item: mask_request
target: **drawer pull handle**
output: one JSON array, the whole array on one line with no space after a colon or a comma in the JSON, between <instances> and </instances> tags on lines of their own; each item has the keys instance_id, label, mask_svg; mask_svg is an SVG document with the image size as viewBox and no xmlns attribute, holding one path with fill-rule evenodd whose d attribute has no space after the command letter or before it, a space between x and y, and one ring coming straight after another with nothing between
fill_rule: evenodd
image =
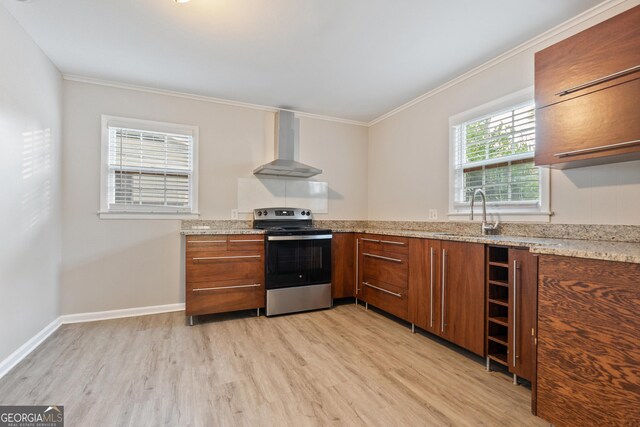
<instances>
[{"instance_id":1,"label":"drawer pull handle","mask_svg":"<svg viewBox=\"0 0 640 427\"><path fill-rule=\"evenodd\" d=\"M356 288L355 292L356 302L360 292L360 289L358 285L359 279L359 256L360 240L362 239L356 239L356 255L355 276L355 282Z\"/></svg>"},{"instance_id":2,"label":"drawer pull handle","mask_svg":"<svg viewBox=\"0 0 640 427\"><path fill-rule=\"evenodd\" d=\"M571 151L554 154L554 156L559 158L566 157L575 156L583 154L587 154L597 152L610 150L619 148L623 148L628 146L632 146L640 144L640 140L633 140L631 141L590 148L582 149Z\"/></svg>"},{"instance_id":3,"label":"drawer pull handle","mask_svg":"<svg viewBox=\"0 0 640 427\"><path fill-rule=\"evenodd\" d=\"M190 241L187 243L191 244L195 244L212 243L226 243L226 240L201 240L197 241Z\"/></svg>"},{"instance_id":4,"label":"drawer pull handle","mask_svg":"<svg viewBox=\"0 0 640 427\"><path fill-rule=\"evenodd\" d=\"M385 240L381 240L381 243L386 244L390 244L404 246L405 244L404 242L390 241Z\"/></svg>"},{"instance_id":5,"label":"drawer pull handle","mask_svg":"<svg viewBox=\"0 0 640 427\"><path fill-rule=\"evenodd\" d=\"M193 292L211 291L220 290L224 290L242 288L248 288L259 287L262 285L258 283L255 284L231 286L219 287L197 288L193 289Z\"/></svg>"},{"instance_id":6,"label":"drawer pull handle","mask_svg":"<svg viewBox=\"0 0 640 427\"><path fill-rule=\"evenodd\" d=\"M446 325L445 322L445 302L446 288L446 284L447 276L446 278L448 255L446 249L442 249L442 272L441 295L441 332L443 333Z\"/></svg>"},{"instance_id":7,"label":"drawer pull handle","mask_svg":"<svg viewBox=\"0 0 640 427\"><path fill-rule=\"evenodd\" d=\"M368 253L363 253L364 256L380 259L393 262L401 263L404 262L400 259L393 258L377 255L372 254Z\"/></svg>"},{"instance_id":8,"label":"drawer pull handle","mask_svg":"<svg viewBox=\"0 0 640 427\"><path fill-rule=\"evenodd\" d=\"M252 259L261 258L261 255L245 255L243 256L229 256L207 257L198 257L192 258L193 261L210 260L232 259Z\"/></svg>"},{"instance_id":9,"label":"drawer pull handle","mask_svg":"<svg viewBox=\"0 0 640 427\"><path fill-rule=\"evenodd\" d=\"M402 294L393 292L383 288L375 286L367 282L362 282L363 284L364 285L375 289L388 294L395 296L399 298L402 298Z\"/></svg>"},{"instance_id":10,"label":"drawer pull handle","mask_svg":"<svg viewBox=\"0 0 640 427\"><path fill-rule=\"evenodd\" d=\"M597 79L592 80L582 84L574 86L556 93L555 96L564 96L577 91L620 77L629 74L640 71L640 65L639 65L605 76Z\"/></svg>"},{"instance_id":11,"label":"drawer pull handle","mask_svg":"<svg viewBox=\"0 0 640 427\"><path fill-rule=\"evenodd\" d=\"M256 239L250 240L246 239L248 240L229 240L230 243L247 243L260 242L264 242L264 239Z\"/></svg>"},{"instance_id":12,"label":"drawer pull handle","mask_svg":"<svg viewBox=\"0 0 640 427\"><path fill-rule=\"evenodd\" d=\"M366 241L376 243L380 243L380 240L374 239L365 238L361 238L362 241Z\"/></svg>"},{"instance_id":13,"label":"drawer pull handle","mask_svg":"<svg viewBox=\"0 0 640 427\"><path fill-rule=\"evenodd\" d=\"M430 327L433 328L433 322L434 318L433 313L434 312L433 307L434 285L434 270L435 272L434 263L434 254L435 250L432 246L430 249L430 292Z\"/></svg>"}]
</instances>

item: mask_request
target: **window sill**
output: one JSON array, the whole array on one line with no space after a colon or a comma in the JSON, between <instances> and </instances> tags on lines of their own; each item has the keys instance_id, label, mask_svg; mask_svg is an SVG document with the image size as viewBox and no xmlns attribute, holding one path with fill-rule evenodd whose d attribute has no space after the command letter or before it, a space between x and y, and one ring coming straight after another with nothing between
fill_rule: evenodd
<instances>
[{"instance_id":1,"label":"window sill","mask_svg":"<svg viewBox=\"0 0 640 427\"><path fill-rule=\"evenodd\" d=\"M550 218L553 214L553 212L536 210L528 211L506 210L494 211L487 211L487 222L493 222L497 221L504 222L550 222ZM470 211L456 211L454 212L449 212L447 215L450 220L465 221L469 221ZM477 210L474 210L474 221L478 221L482 216L481 208Z\"/></svg>"},{"instance_id":2,"label":"window sill","mask_svg":"<svg viewBox=\"0 0 640 427\"><path fill-rule=\"evenodd\" d=\"M129 220L133 219L138 220L175 220L198 219L201 215L198 213L187 213L165 212L167 213L159 212L142 212L138 213L134 212L98 212L98 217L101 219L112 219Z\"/></svg>"}]
</instances>

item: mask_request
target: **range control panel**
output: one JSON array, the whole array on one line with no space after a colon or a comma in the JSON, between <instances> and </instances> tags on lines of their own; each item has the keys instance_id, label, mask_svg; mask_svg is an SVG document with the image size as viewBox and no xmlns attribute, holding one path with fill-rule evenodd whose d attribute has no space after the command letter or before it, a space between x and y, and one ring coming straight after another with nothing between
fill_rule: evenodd
<instances>
[{"instance_id":1,"label":"range control panel","mask_svg":"<svg viewBox=\"0 0 640 427\"><path fill-rule=\"evenodd\" d=\"M312 213L309 209L297 208L261 208L259 209L254 209L254 220L303 220L308 220L312 219Z\"/></svg>"}]
</instances>

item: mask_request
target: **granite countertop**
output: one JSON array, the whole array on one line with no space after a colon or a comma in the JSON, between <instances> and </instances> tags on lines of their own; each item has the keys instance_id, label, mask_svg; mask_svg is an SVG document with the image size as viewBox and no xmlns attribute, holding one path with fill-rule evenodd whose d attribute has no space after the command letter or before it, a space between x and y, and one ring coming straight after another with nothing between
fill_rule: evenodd
<instances>
[{"instance_id":1,"label":"granite countertop","mask_svg":"<svg viewBox=\"0 0 640 427\"><path fill-rule=\"evenodd\" d=\"M559 239L536 237L525 237L498 235L477 236L471 235L460 235L453 233L445 233L418 231L413 230L371 229L366 228L361 230L333 229L334 232L348 232L352 231L375 234L408 237L412 237L453 241L521 247L528 247L531 253L555 255L634 263L640 263L640 243L565 239Z\"/></svg>"},{"instance_id":2,"label":"granite countertop","mask_svg":"<svg viewBox=\"0 0 640 427\"><path fill-rule=\"evenodd\" d=\"M410 237L475 243L486 244L493 244L518 247L528 247L531 253L555 255L633 263L640 263L640 243L590 240L581 240L538 237L525 237L501 235L467 235L452 233L401 229L385 229L362 227L351 227L347 228L331 227L333 232L353 232L406 237ZM247 227L203 228L184 227L180 233L184 235L246 234L264 234L264 230L257 230Z\"/></svg>"}]
</instances>

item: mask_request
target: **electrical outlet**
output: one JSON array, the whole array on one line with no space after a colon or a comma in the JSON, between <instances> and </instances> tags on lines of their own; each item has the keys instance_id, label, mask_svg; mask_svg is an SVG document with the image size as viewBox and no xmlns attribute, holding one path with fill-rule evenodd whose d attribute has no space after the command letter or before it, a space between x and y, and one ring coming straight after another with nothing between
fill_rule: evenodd
<instances>
[{"instance_id":1,"label":"electrical outlet","mask_svg":"<svg viewBox=\"0 0 640 427\"><path fill-rule=\"evenodd\" d=\"M232 209L231 212L231 219L237 220L238 218L238 209Z\"/></svg>"},{"instance_id":2,"label":"electrical outlet","mask_svg":"<svg viewBox=\"0 0 640 427\"><path fill-rule=\"evenodd\" d=\"M438 217L438 210L436 209L429 209L428 219L437 219Z\"/></svg>"}]
</instances>

